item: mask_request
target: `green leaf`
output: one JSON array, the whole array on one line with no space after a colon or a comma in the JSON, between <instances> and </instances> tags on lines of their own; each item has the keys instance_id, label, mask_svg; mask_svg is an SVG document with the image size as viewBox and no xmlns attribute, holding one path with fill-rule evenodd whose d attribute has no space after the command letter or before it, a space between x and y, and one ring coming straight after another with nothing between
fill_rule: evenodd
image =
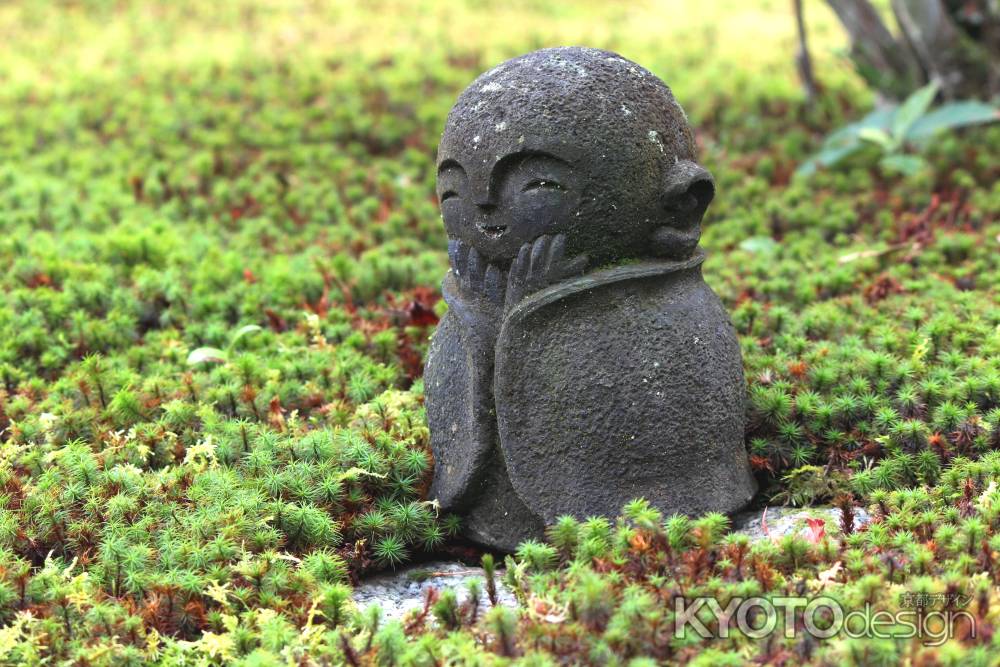
<instances>
[{"instance_id":1,"label":"green leaf","mask_svg":"<svg viewBox=\"0 0 1000 667\"><path fill-rule=\"evenodd\" d=\"M262 331L262 327L261 326L253 324L242 326L234 335L229 346L230 348L235 347L238 342L243 338L251 334Z\"/></svg>"},{"instance_id":2,"label":"green leaf","mask_svg":"<svg viewBox=\"0 0 1000 667\"><path fill-rule=\"evenodd\" d=\"M887 152L892 151L896 146L896 142L893 137L883 130L875 128L864 128L859 131L858 136L860 139L877 145Z\"/></svg>"},{"instance_id":3,"label":"green leaf","mask_svg":"<svg viewBox=\"0 0 1000 667\"><path fill-rule=\"evenodd\" d=\"M191 351L187 359L187 365L196 365L200 363L224 363L228 361L226 352L217 348L209 347L202 347Z\"/></svg>"},{"instance_id":4,"label":"green leaf","mask_svg":"<svg viewBox=\"0 0 1000 667\"><path fill-rule=\"evenodd\" d=\"M913 124L926 113L938 92L940 86L936 81L932 82L912 93L899 108L893 118L892 125L892 136L899 142L903 141Z\"/></svg>"},{"instance_id":5,"label":"green leaf","mask_svg":"<svg viewBox=\"0 0 1000 667\"><path fill-rule=\"evenodd\" d=\"M879 164L885 171L899 173L908 176L917 173L928 165L927 161L920 156L910 155L896 154L884 157L880 160Z\"/></svg>"},{"instance_id":6,"label":"green leaf","mask_svg":"<svg viewBox=\"0 0 1000 667\"><path fill-rule=\"evenodd\" d=\"M995 122L1000 119L1000 107L978 101L971 100L944 104L923 116L913 123L905 137L907 141L920 141L931 137L941 131L955 129L965 126Z\"/></svg>"},{"instance_id":7,"label":"green leaf","mask_svg":"<svg viewBox=\"0 0 1000 667\"><path fill-rule=\"evenodd\" d=\"M814 174L818 167L828 167L835 166L847 157L858 151L864 145L859 141L855 140L854 142L848 145L837 147L825 148L811 157L799 166L796 171L796 175L807 176Z\"/></svg>"},{"instance_id":8,"label":"green leaf","mask_svg":"<svg viewBox=\"0 0 1000 667\"><path fill-rule=\"evenodd\" d=\"M887 131L897 108L895 105L888 105L874 110L858 121L844 126L833 132L826 138L820 151L813 155L798 167L795 175L804 176L812 175L819 167L833 167L863 148L865 144L861 141L860 134L868 130L878 130Z\"/></svg>"},{"instance_id":9,"label":"green leaf","mask_svg":"<svg viewBox=\"0 0 1000 667\"><path fill-rule=\"evenodd\" d=\"M847 125L831 134L827 141L834 142L842 134L856 137L861 130L868 128L873 128L888 131L898 108L895 104L889 104L877 108L868 113L860 120L854 123Z\"/></svg>"},{"instance_id":10,"label":"green leaf","mask_svg":"<svg viewBox=\"0 0 1000 667\"><path fill-rule=\"evenodd\" d=\"M772 238L767 236L750 237L741 242L739 247L743 250L752 253L772 253L777 249L778 245L776 241Z\"/></svg>"}]
</instances>

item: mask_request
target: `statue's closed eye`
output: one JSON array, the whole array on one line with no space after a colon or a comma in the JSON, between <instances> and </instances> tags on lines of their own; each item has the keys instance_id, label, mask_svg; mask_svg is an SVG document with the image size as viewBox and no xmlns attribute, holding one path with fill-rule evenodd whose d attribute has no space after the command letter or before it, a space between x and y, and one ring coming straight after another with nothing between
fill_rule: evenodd
<instances>
[{"instance_id":1,"label":"statue's closed eye","mask_svg":"<svg viewBox=\"0 0 1000 667\"><path fill-rule=\"evenodd\" d=\"M441 194L440 199L442 203L447 200L453 198L458 197L458 193L453 190L447 190Z\"/></svg>"},{"instance_id":2,"label":"statue's closed eye","mask_svg":"<svg viewBox=\"0 0 1000 667\"><path fill-rule=\"evenodd\" d=\"M565 191L566 189L562 184L550 179L534 179L525 184L522 188L522 192L536 191L540 190L555 191Z\"/></svg>"}]
</instances>

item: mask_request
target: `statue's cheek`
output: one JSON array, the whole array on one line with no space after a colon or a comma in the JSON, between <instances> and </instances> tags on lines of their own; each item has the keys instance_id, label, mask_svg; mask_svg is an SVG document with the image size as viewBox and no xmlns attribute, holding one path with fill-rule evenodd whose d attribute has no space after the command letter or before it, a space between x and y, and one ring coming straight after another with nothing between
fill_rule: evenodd
<instances>
[{"instance_id":1,"label":"statue's cheek","mask_svg":"<svg viewBox=\"0 0 1000 667\"><path fill-rule=\"evenodd\" d=\"M445 228L449 236L463 236L472 222L466 206L463 206L461 202L454 202L448 201L443 204L441 208L441 213Z\"/></svg>"},{"instance_id":2,"label":"statue's cheek","mask_svg":"<svg viewBox=\"0 0 1000 667\"><path fill-rule=\"evenodd\" d=\"M576 198L569 195L560 193L533 197L523 197L511 209L509 216L512 226L531 231L541 234L564 230L571 225L577 217L574 213L578 210Z\"/></svg>"}]
</instances>

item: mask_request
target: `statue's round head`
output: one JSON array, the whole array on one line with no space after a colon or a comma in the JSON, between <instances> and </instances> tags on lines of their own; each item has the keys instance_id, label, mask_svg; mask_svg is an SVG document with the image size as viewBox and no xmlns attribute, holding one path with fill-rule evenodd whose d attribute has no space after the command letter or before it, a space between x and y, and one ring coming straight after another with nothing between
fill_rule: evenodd
<instances>
[{"instance_id":1,"label":"statue's round head","mask_svg":"<svg viewBox=\"0 0 1000 667\"><path fill-rule=\"evenodd\" d=\"M504 264L516 256L521 246L545 234L566 234L568 253L586 253L596 261L654 255L678 258L689 256L699 241L701 218L715 191L710 174L696 164L696 150L688 119L666 85L646 69L611 52L589 48L546 48L508 61L481 75L462 93L449 114L438 151L438 193L447 234L476 248L490 262Z\"/></svg>"}]
</instances>

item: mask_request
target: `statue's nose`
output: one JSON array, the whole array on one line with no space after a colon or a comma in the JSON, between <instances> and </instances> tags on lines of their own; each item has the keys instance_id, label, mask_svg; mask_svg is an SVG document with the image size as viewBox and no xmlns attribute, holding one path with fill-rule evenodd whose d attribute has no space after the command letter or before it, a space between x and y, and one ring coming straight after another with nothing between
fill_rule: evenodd
<instances>
[{"instance_id":1,"label":"statue's nose","mask_svg":"<svg viewBox=\"0 0 1000 667\"><path fill-rule=\"evenodd\" d=\"M484 211L491 207L496 207L495 194L490 186L489 181L487 176L477 174L469 178L469 198L475 205L478 211Z\"/></svg>"}]
</instances>

